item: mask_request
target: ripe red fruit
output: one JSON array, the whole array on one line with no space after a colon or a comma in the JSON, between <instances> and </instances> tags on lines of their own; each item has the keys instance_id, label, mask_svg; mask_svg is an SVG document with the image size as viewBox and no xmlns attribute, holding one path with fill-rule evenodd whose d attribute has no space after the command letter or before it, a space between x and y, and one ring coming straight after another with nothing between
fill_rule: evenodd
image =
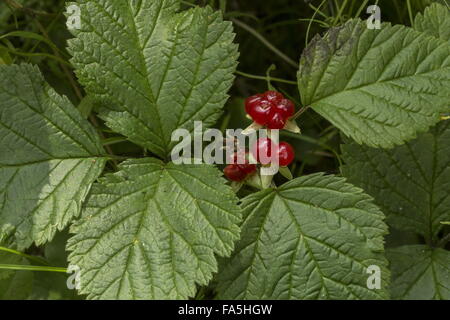
<instances>
[{"instance_id":1,"label":"ripe red fruit","mask_svg":"<svg viewBox=\"0 0 450 320\"><path fill-rule=\"evenodd\" d=\"M278 145L279 165L282 166L287 166L292 163L295 157L294 150L292 146L288 143L286 142L282 142Z\"/></svg>"},{"instance_id":2,"label":"ripe red fruit","mask_svg":"<svg viewBox=\"0 0 450 320\"><path fill-rule=\"evenodd\" d=\"M283 99L276 105L276 109L286 118L288 118L294 115L295 111L295 107L293 103L293 102L287 99Z\"/></svg>"},{"instance_id":3,"label":"ripe red fruit","mask_svg":"<svg viewBox=\"0 0 450 320\"><path fill-rule=\"evenodd\" d=\"M268 91L263 94L257 94L246 99L245 106L245 110L255 122L270 129L283 129L286 123L288 118L293 116L295 112L295 105L289 100L284 98L284 97L281 93L274 91Z\"/></svg>"},{"instance_id":4,"label":"ripe red fruit","mask_svg":"<svg viewBox=\"0 0 450 320\"><path fill-rule=\"evenodd\" d=\"M227 166L224 170L225 176L231 180L236 181L241 181L245 179L249 175L255 172L257 168L255 164L250 164L248 158L248 153L243 151L239 152L235 152L228 161L232 164ZM242 154L244 159L238 159L238 156ZM244 162L239 164L238 162Z\"/></svg>"},{"instance_id":5,"label":"ripe red fruit","mask_svg":"<svg viewBox=\"0 0 450 320\"><path fill-rule=\"evenodd\" d=\"M272 150L273 150L277 149L276 148L275 142L274 144L271 139L267 138L261 138L257 140L257 141L253 146L251 151L253 156L257 161L258 162L264 165L266 165L270 163L272 159Z\"/></svg>"},{"instance_id":6,"label":"ripe red fruit","mask_svg":"<svg viewBox=\"0 0 450 320\"><path fill-rule=\"evenodd\" d=\"M286 123L286 119L281 113L277 111L272 109L270 113L269 114L268 119L266 123L267 128L272 129L276 129L280 130L283 129Z\"/></svg>"},{"instance_id":7,"label":"ripe red fruit","mask_svg":"<svg viewBox=\"0 0 450 320\"><path fill-rule=\"evenodd\" d=\"M246 103L246 108L247 112L255 122L262 125L266 125L270 111L272 107L272 104L267 100L262 99L257 102L253 100L249 102L248 106Z\"/></svg>"},{"instance_id":8,"label":"ripe red fruit","mask_svg":"<svg viewBox=\"0 0 450 320\"><path fill-rule=\"evenodd\" d=\"M226 166L224 170L224 175L229 179L233 181L237 181L237 182L241 181L245 179L247 175L239 166L240 165L233 164L229 164L231 165Z\"/></svg>"},{"instance_id":9,"label":"ripe red fruit","mask_svg":"<svg viewBox=\"0 0 450 320\"><path fill-rule=\"evenodd\" d=\"M247 175L249 175L255 172L256 170L256 166L255 164L251 164L247 163L248 164L238 165L241 169Z\"/></svg>"},{"instance_id":10,"label":"ripe red fruit","mask_svg":"<svg viewBox=\"0 0 450 320\"><path fill-rule=\"evenodd\" d=\"M263 98L263 95L261 94L256 94L258 95L254 95L247 98L245 102L245 109L247 114L251 114L250 113L254 107L258 106Z\"/></svg>"},{"instance_id":11,"label":"ripe red fruit","mask_svg":"<svg viewBox=\"0 0 450 320\"><path fill-rule=\"evenodd\" d=\"M272 154L275 154L275 151L278 155L278 162L280 166L287 166L292 163L295 157L294 149L290 144L286 142L282 142L277 146L271 139L267 138L260 138L255 144L252 149L252 153L255 159L261 164L266 165L270 163L276 159L272 159Z\"/></svg>"},{"instance_id":12,"label":"ripe red fruit","mask_svg":"<svg viewBox=\"0 0 450 320\"><path fill-rule=\"evenodd\" d=\"M274 91L268 91L263 94L263 95L267 100L275 104L278 104L284 97L281 93Z\"/></svg>"}]
</instances>

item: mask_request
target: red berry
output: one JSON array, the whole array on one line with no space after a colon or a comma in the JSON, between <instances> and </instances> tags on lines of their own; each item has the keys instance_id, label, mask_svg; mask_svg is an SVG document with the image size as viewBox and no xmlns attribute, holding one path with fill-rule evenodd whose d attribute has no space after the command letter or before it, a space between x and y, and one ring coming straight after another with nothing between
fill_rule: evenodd
<instances>
[{"instance_id":1,"label":"red berry","mask_svg":"<svg viewBox=\"0 0 450 320\"><path fill-rule=\"evenodd\" d=\"M276 145L273 143L271 139L267 138L261 138L257 140L252 149L252 154L255 159L260 163L264 165L270 164L272 155L272 150L276 150Z\"/></svg>"},{"instance_id":2,"label":"red berry","mask_svg":"<svg viewBox=\"0 0 450 320\"><path fill-rule=\"evenodd\" d=\"M280 112L283 116L286 119L294 115L295 111L295 106L293 102L287 99L282 99L276 106L276 110Z\"/></svg>"},{"instance_id":3,"label":"red berry","mask_svg":"<svg viewBox=\"0 0 450 320\"><path fill-rule=\"evenodd\" d=\"M293 162L295 156L293 147L288 143L286 142L281 142L278 147L279 163L280 166L287 166Z\"/></svg>"},{"instance_id":4,"label":"red berry","mask_svg":"<svg viewBox=\"0 0 450 320\"><path fill-rule=\"evenodd\" d=\"M254 103L249 108L249 109L248 113L255 122L261 125L266 125L271 108L273 107L271 103L267 100L261 99L258 104Z\"/></svg>"},{"instance_id":5,"label":"red berry","mask_svg":"<svg viewBox=\"0 0 450 320\"><path fill-rule=\"evenodd\" d=\"M264 165L271 163L272 157L273 152L277 152L278 156L279 166L287 166L293 162L295 156L293 147L287 142L282 142L277 146L271 139L267 138L260 138L255 144L252 149L252 153L255 159L260 163Z\"/></svg>"},{"instance_id":6,"label":"red berry","mask_svg":"<svg viewBox=\"0 0 450 320\"><path fill-rule=\"evenodd\" d=\"M282 99L283 101L284 97L281 93L274 91L268 91L263 94L265 99L266 99L271 102L275 104L278 104Z\"/></svg>"},{"instance_id":7,"label":"red berry","mask_svg":"<svg viewBox=\"0 0 450 320\"><path fill-rule=\"evenodd\" d=\"M283 129L286 123L286 119L279 111L275 110L272 109L270 113L266 124L267 128L272 129L276 129L280 130Z\"/></svg>"},{"instance_id":8,"label":"red berry","mask_svg":"<svg viewBox=\"0 0 450 320\"><path fill-rule=\"evenodd\" d=\"M234 153L227 159L227 164L247 164L248 162L247 158L248 153L243 151L239 151Z\"/></svg>"},{"instance_id":9,"label":"red berry","mask_svg":"<svg viewBox=\"0 0 450 320\"><path fill-rule=\"evenodd\" d=\"M245 172L247 176L248 175L254 173L256 170L256 165L254 164L250 164L246 163L248 164L238 165L241 169L241 170Z\"/></svg>"},{"instance_id":10,"label":"red berry","mask_svg":"<svg viewBox=\"0 0 450 320\"><path fill-rule=\"evenodd\" d=\"M257 106L259 105L261 100L262 100L263 96L262 94L258 94L247 98L245 102L245 109L247 114L250 114L251 110L252 110Z\"/></svg>"},{"instance_id":11,"label":"red berry","mask_svg":"<svg viewBox=\"0 0 450 320\"><path fill-rule=\"evenodd\" d=\"M239 165L232 164L227 166L226 166L224 170L224 175L229 179L233 181L237 181L237 182L241 181L245 179L247 175L239 166Z\"/></svg>"},{"instance_id":12,"label":"red berry","mask_svg":"<svg viewBox=\"0 0 450 320\"><path fill-rule=\"evenodd\" d=\"M284 128L288 118L293 116L295 112L295 105L289 100L284 98L284 97L281 93L274 91L268 91L263 94L257 94L246 99L245 106L246 111L256 123L267 126L270 129L277 129L279 130Z\"/></svg>"}]
</instances>

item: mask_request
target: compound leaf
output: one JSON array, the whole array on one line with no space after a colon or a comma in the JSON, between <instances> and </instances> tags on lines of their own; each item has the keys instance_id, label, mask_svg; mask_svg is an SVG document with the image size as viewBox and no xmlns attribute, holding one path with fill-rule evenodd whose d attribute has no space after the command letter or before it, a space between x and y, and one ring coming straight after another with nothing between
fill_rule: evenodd
<instances>
[{"instance_id":1,"label":"compound leaf","mask_svg":"<svg viewBox=\"0 0 450 320\"><path fill-rule=\"evenodd\" d=\"M433 4L426 8L423 14L419 13L415 18L414 23L414 29L423 32L427 33L437 38L450 42L450 10L445 6L437 3L433 3Z\"/></svg>"},{"instance_id":2,"label":"compound leaf","mask_svg":"<svg viewBox=\"0 0 450 320\"><path fill-rule=\"evenodd\" d=\"M135 1L79 0L78 4L81 14L81 29L72 31L76 37L69 42L69 50L73 55L72 61L80 81L91 95L104 105L100 115L105 119L108 126L161 157L166 157L172 148L171 137L173 130L180 128L193 130L195 120L203 121L205 127L215 123L227 98L227 92L231 85L238 55L237 45L233 44L234 36L231 23L223 21L220 12L213 12L210 7L202 8L198 7L179 13L179 0L139 0Z\"/></svg>"},{"instance_id":3,"label":"compound leaf","mask_svg":"<svg viewBox=\"0 0 450 320\"><path fill-rule=\"evenodd\" d=\"M276 189L269 189L250 195L243 200L244 221L241 227L242 236L232 257L225 262L217 277L219 299L377 299L386 297L389 283L389 272L386 268L387 262L384 256L383 237L387 232L382 212L372 203L372 199L357 188L345 182L343 178L316 174L295 179ZM380 268L382 278L380 290L367 288L368 273L367 268L373 264Z\"/></svg>"},{"instance_id":4,"label":"compound leaf","mask_svg":"<svg viewBox=\"0 0 450 320\"><path fill-rule=\"evenodd\" d=\"M450 47L448 43L427 34L399 25L382 24L381 30L370 30L361 20L351 20L342 26L331 28L324 37L316 36L305 50L301 58L298 82L303 104L312 106L314 110L330 121L347 135L359 143L375 147L389 148L414 138L418 132L423 132L439 121L441 112L448 111L450 91Z\"/></svg>"},{"instance_id":5,"label":"compound leaf","mask_svg":"<svg viewBox=\"0 0 450 320\"><path fill-rule=\"evenodd\" d=\"M419 245L413 246L404 246L397 248L387 250L386 254L390 262L392 273L391 293L393 299L418 300L429 300L434 299L450 300L450 252L439 248L431 248L427 246Z\"/></svg>"},{"instance_id":6,"label":"compound leaf","mask_svg":"<svg viewBox=\"0 0 450 320\"><path fill-rule=\"evenodd\" d=\"M239 235L240 210L237 204L238 200L217 169L208 165L184 165L164 164L158 160L149 157L148 159L130 160L121 164L119 173L108 175L95 184L80 221L74 225L71 231L76 234L68 242L70 264L79 265L81 272L81 292L92 299L185 299L194 295L196 291L196 283L204 285L211 279L212 273L217 271L217 263L214 255L229 256Z\"/></svg>"},{"instance_id":7,"label":"compound leaf","mask_svg":"<svg viewBox=\"0 0 450 320\"><path fill-rule=\"evenodd\" d=\"M95 130L81 116L68 99L59 95L45 82L38 68L27 64L22 65L0 66L0 243L7 242L21 250L28 247L34 242L38 245L50 240L57 230L61 230L80 212L81 204L88 192L92 183L101 173L104 166L103 150Z\"/></svg>"},{"instance_id":8,"label":"compound leaf","mask_svg":"<svg viewBox=\"0 0 450 320\"><path fill-rule=\"evenodd\" d=\"M362 188L369 194L375 198L376 202L387 216L389 224L400 230L412 231L422 235L429 240L436 240L443 226L441 222L450 220L450 121L441 123L416 139L390 150L381 150L350 143L343 146L343 157L346 163L341 170L349 181Z\"/></svg>"}]
</instances>

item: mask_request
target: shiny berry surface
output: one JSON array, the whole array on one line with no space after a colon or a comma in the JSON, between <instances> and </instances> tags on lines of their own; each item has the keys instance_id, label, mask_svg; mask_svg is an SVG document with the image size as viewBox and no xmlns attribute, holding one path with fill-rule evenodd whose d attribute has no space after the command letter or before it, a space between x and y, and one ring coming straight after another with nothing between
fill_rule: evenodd
<instances>
[{"instance_id":1,"label":"shiny berry surface","mask_svg":"<svg viewBox=\"0 0 450 320\"><path fill-rule=\"evenodd\" d=\"M292 101L291 101L287 99L283 99L276 105L276 109L286 118L292 117L294 115L295 111L295 107Z\"/></svg>"},{"instance_id":2,"label":"shiny berry surface","mask_svg":"<svg viewBox=\"0 0 450 320\"><path fill-rule=\"evenodd\" d=\"M245 110L247 114L250 114L251 110L252 110L257 106L258 106L263 98L263 95L259 94L257 94L246 99L245 104Z\"/></svg>"},{"instance_id":3,"label":"shiny berry surface","mask_svg":"<svg viewBox=\"0 0 450 320\"><path fill-rule=\"evenodd\" d=\"M238 165L240 167L242 171L246 173L246 175L249 175L257 171L255 170L257 169L255 164L251 164L247 163L248 164Z\"/></svg>"},{"instance_id":4,"label":"shiny berry surface","mask_svg":"<svg viewBox=\"0 0 450 320\"><path fill-rule=\"evenodd\" d=\"M235 164L231 164L231 165L226 166L224 170L224 175L230 180L238 182L243 180L245 179L247 175L246 172L243 171L240 166Z\"/></svg>"},{"instance_id":5,"label":"shiny berry surface","mask_svg":"<svg viewBox=\"0 0 450 320\"><path fill-rule=\"evenodd\" d=\"M272 107L273 107L271 103L269 101L265 100L261 100L258 104L253 104L253 106L249 111L248 113L255 122L262 125L266 125L268 120L269 115Z\"/></svg>"},{"instance_id":6,"label":"shiny berry surface","mask_svg":"<svg viewBox=\"0 0 450 320\"><path fill-rule=\"evenodd\" d=\"M264 98L271 102L275 104L278 104L282 99L283 101L284 97L281 93L274 91L268 91L263 94Z\"/></svg>"},{"instance_id":7,"label":"shiny berry surface","mask_svg":"<svg viewBox=\"0 0 450 320\"><path fill-rule=\"evenodd\" d=\"M272 154L272 150L276 150L276 146L271 139L267 138L261 138L257 140L257 141L253 146L251 151L253 156L257 161L259 163L266 165L270 163L271 163Z\"/></svg>"},{"instance_id":8,"label":"shiny berry surface","mask_svg":"<svg viewBox=\"0 0 450 320\"><path fill-rule=\"evenodd\" d=\"M293 148L289 143L285 142L281 142L278 146L279 165L282 166L286 166L290 165L293 161L295 157L295 153Z\"/></svg>"},{"instance_id":9,"label":"shiny berry surface","mask_svg":"<svg viewBox=\"0 0 450 320\"><path fill-rule=\"evenodd\" d=\"M280 166L286 166L290 165L293 161L295 157L295 153L293 147L289 143L285 142L280 142L277 146L270 138L260 138L254 145L252 149L252 154L257 161L263 165L267 165L273 161L276 161L276 155L278 155L278 162Z\"/></svg>"},{"instance_id":10,"label":"shiny berry surface","mask_svg":"<svg viewBox=\"0 0 450 320\"><path fill-rule=\"evenodd\" d=\"M266 93L254 95L246 99L245 104L245 108L246 112L253 120L255 122L270 129L277 129L279 130L284 128L288 119L294 115L295 111L295 106L293 102L285 98L281 93L274 91L267 91Z\"/></svg>"},{"instance_id":11,"label":"shiny berry surface","mask_svg":"<svg viewBox=\"0 0 450 320\"><path fill-rule=\"evenodd\" d=\"M278 112L274 111L271 111L268 117L268 119L266 123L267 128L272 129L276 129L280 130L283 129L286 123L286 119L283 115Z\"/></svg>"}]
</instances>

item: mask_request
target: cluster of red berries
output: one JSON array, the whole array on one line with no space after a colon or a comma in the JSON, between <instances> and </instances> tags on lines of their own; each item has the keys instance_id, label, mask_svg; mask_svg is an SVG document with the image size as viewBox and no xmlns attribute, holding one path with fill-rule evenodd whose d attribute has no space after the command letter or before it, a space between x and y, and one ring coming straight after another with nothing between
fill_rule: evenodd
<instances>
[{"instance_id":1,"label":"cluster of red berries","mask_svg":"<svg viewBox=\"0 0 450 320\"><path fill-rule=\"evenodd\" d=\"M285 98L281 93L274 91L268 91L264 93L252 96L246 99L245 106L246 113L253 119L253 121L270 129L282 129L285 127L287 120L295 114L295 107L293 102Z\"/></svg>"},{"instance_id":2,"label":"cluster of red berries","mask_svg":"<svg viewBox=\"0 0 450 320\"><path fill-rule=\"evenodd\" d=\"M232 160L232 163L225 167L224 172L225 176L229 179L233 181L241 181L245 179L250 175L255 172L256 172L256 165L254 164L250 164L248 159L248 155L246 152L243 164L238 164L238 154L234 154L234 156Z\"/></svg>"},{"instance_id":3,"label":"cluster of red berries","mask_svg":"<svg viewBox=\"0 0 450 320\"><path fill-rule=\"evenodd\" d=\"M278 164L282 167L289 166L293 161L295 156L293 147L288 142L281 142L277 145L269 138L259 138L251 150L252 155L257 162L263 165L267 165L274 161L278 160ZM243 164L237 164L237 155L235 154L232 164L225 166L224 173L227 178L233 181L242 181L255 172L256 172L256 165L249 163L247 153L245 156L245 160Z\"/></svg>"},{"instance_id":4,"label":"cluster of red berries","mask_svg":"<svg viewBox=\"0 0 450 320\"><path fill-rule=\"evenodd\" d=\"M289 143L285 142L281 142L277 145L269 138L260 138L253 147L251 151L254 158L257 159L257 162L263 165L267 165L274 161L278 161L279 166L284 167L290 165L293 161L295 156L293 147Z\"/></svg>"},{"instance_id":5,"label":"cluster of red berries","mask_svg":"<svg viewBox=\"0 0 450 320\"><path fill-rule=\"evenodd\" d=\"M280 93L275 91L268 91L264 93L252 96L246 99L245 104L245 109L248 115L258 124L265 126L269 129L277 129L279 130L284 128L289 118L293 116L295 112L295 108L294 104ZM292 163L294 159L294 149L288 142L281 142L277 145L269 138L260 138L252 148L251 152L254 159L263 166L277 161L280 167L285 167ZM236 160L238 156L235 153L230 164L224 168L224 173L227 178L233 181L242 181L255 172L256 172L256 164L249 164L248 155L246 152L244 164L238 164Z\"/></svg>"}]
</instances>

